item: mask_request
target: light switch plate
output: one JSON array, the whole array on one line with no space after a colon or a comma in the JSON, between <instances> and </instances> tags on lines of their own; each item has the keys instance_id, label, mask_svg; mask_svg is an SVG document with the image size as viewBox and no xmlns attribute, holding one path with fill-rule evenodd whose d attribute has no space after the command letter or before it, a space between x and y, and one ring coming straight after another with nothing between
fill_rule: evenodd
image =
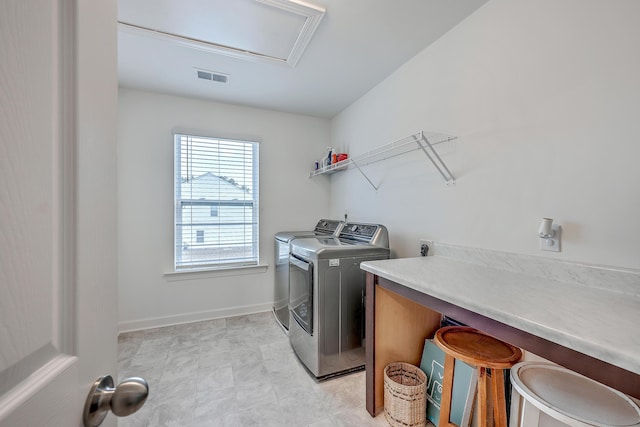
<instances>
[{"instance_id":1,"label":"light switch plate","mask_svg":"<svg viewBox=\"0 0 640 427\"><path fill-rule=\"evenodd\" d=\"M540 243L540 250L548 251L561 252L560 236L561 238L561 226L557 224L553 224L552 229L554 232L554 237L547 239L539 238ZM552 242L552 246L548 244Z\"/></svg>"}]
</instances>

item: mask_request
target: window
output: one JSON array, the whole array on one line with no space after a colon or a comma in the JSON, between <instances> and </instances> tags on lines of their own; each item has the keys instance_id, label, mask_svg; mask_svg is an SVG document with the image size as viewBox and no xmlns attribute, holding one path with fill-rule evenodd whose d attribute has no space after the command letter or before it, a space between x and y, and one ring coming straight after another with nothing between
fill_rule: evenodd
<instances>
[{"instance_id":1,"label":"window","mask_svg":"<svg viewBox=\"0 0 640 427\"><path fill-rule=\"evenodd\" d=\"M258 261L258 142L175 134L175 178L174 182L175 200L175 270L212 267L227 267L257 265Z\"/></svg>"}]
</instances>

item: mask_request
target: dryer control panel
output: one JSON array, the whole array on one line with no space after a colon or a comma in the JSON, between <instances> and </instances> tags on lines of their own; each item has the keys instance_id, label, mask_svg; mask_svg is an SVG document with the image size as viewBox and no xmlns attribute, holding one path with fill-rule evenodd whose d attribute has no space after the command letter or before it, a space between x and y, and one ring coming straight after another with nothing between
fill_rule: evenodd
<instances>
[{"instance_id":1,"label":"dryer control panel","mask_svg":"<svg viewBox=\"0 0 640 427\"><path fill-rule=\"evenodd\" d=\"M318 234L324 234L329 235L334 234L335 236L336 231L339 231L343 223L342 221L334 220L321 219L316 225L314 231Z\"/></svg>"}]
</instances>

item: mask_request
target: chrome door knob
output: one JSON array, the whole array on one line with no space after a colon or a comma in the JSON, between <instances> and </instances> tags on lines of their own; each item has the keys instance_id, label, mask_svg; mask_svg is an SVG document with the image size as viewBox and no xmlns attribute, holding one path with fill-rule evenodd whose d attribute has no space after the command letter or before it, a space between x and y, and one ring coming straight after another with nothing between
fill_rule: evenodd
<instances>
[{"instance_id":1,"label":"chrome door knob","mask_svg":"<svg viewBox=\"0 0 640 427\"><path fill-rule=\"evenodd\" d=\"M128 378L123 381L114 388L114 382L110 374L97 379L94 383L87 397L85 404L83 416L84 427L97 427L103 422L109 411L118 417L122 417L130 415L136 412L143 406L147 399L149 391L148 383L143 378L135 377Z\"/></svg>"}]
</instances>

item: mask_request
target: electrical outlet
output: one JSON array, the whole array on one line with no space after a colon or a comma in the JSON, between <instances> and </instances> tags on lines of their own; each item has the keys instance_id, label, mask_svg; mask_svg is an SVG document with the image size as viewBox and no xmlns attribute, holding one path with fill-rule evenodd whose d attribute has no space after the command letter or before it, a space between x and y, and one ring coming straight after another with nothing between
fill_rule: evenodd
<instances>
[{"instance_id":1,"label":"electrical outlet","mask_svg":"<svg viewBox=\"0 0 640 427\"><path fill-rule=\"evenodd\" d=\"M433 241L424 239L420 239L420 255L423 256L429 256L433 255L433 248L434 244Z\"/></svg>"}]
</instances>

